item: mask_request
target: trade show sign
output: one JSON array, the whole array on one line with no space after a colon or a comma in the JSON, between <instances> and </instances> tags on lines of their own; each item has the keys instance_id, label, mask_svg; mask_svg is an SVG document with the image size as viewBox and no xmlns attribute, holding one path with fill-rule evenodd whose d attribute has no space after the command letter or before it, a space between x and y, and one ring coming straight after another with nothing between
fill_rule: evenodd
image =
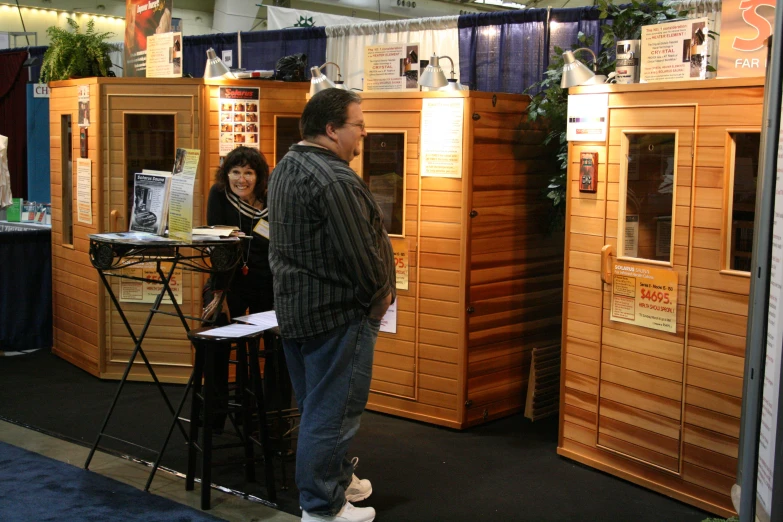
<instances>
[{"instance_id":1,"label":"trade show sign","mask_svg":"<svg viewBox=\"0 0 783 522\"><path fill-rule=\"evenodd\" d=\"M673 333L677 330L677 313L678 273L671 269L635 264L617 260L613 266L610 320Z\"/></svg>"},{"instance_id":2,"label":"trade show sign","mask_svg":"<svg viewBox=\"0 0 783 522\"><path fill-rule=\"evenodd\" d=\"M765 40L771 35L775 17L775 0L723 0L721 7L720 49L717 74L719 78L738 77L751 77L764 76L766 68L766 49Z\"/></svg>"},{"instance_id":3,"label":"trade show sign","mask_svg":"<svg viewBox=\"0 0 783 522\"><path fill-rule=\"evenodd\" d=\"M641 64L640 79L642 83L704 79L707 77L708 54L708 34L709 30L707 18L696 18L646 26L642 27Z\"/></svg>"}]
</instances>

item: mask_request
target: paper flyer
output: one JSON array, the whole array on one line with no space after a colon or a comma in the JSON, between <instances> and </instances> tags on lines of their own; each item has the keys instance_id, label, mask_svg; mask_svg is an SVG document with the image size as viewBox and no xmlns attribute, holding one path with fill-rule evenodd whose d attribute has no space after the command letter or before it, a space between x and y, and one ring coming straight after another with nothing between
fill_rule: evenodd
<instances>
[{"instance_id":1,"label":"paper flyer","mask_svg":"<svg viewBox=\"0 0 783 522\"><path fill-rule=\"evenodd\" d=\"M395 238L391 240L393 248L396 274L396 290L409 290L409 272L408 245L407 240Z\"/></svg>"},{"instance_id":2,"label":"paper flyer","mask_svg":"<svg viewBox=\"0 0 783 522\"><path fill-rule=\"evenodd\" d=\"M169 32L160 34L150 35L147 39L146 66L146 77L182 77L182 33Z\"/></svg>"},{"instance_id":3,"label":"paper flyer","mask_svg":"<svg viewBox=\"0 0 783 522\"><path fill-rule=\"evenodd\" d=\"M219 87L219 156L225 156L236 147L242 145L260 150L260 134L259 129L260 113L259 109L260 93L260 88L254 87Z\"/></svg>"},{"instance_id":4,"label":"paper flyer","mask_svg":"<svg viewBox=\"0 0 783 522\"><path fill-rule=\"evenodd\" d=\"M643 327L675 333L677 329L677 315L678 273L672 269L640 265L617 261L613 266L610 319Z\"/></svg>"},{"instance_id":5,"label":"paper flyer","mask_svg":"<svg viewBox=\"0 0 783 522\"><path fill-rule=\"evenodd\" d=\"M154 303L161 290L161 284L154 282L141 281L119 278L119 298L120 302ZM121 274L151 280L160 281L155 262L139 263L130 268L123 268ZM182 269L175 269L169 283L178 303L182 303L182 281L183 273ZM167 275L171 269L171 263L161 262L161 270ZM165 294L162 303L171 303L167 294Z\"/></svg>"},{"instance_id":6,"label":"paper flyer","mask_svg":"<svg viewBox=\"0 0 783 522\"><path fill-rule=\"evenodd\" d=\"M171 181L168 222L169 232L169 238L187 242L192 242L193 216L193 194L195 181L197 173L200 151L196 149L177 149L174 170Z\"/></svg>"},{"instance_id":7,"label":"paper flyer","mask_svg":"<svg viewBox=\"0 0 783 522\"><path fill-rule=\"evenodd\" d=\"M646 26L642 27L641 67L640 82L645 83L705 79L707 75L708 53L708 18L697 18Z\"/></svg>"},{"instance_id":8,"label":"paper flyer","mask_svg":"<svg viewBox=\"0 0 783 522\"><path fill-rule=\"evenodd\" d=\"M173 0L126 0L123 77L146 77L146 68L147 38L153 35L171 32Z\"/></svg>"},{"instance_id":9,"label":"paper flyer","mask_svg":"<svg viewBox=\"0 0 783 522\"><path fill-rule=\"evenodd\" d=\"M78 127L89 127L90 125L90 85L78 85Z\"/></svg>"},{"instance_id":10,"label":"paper flyer","mask_svg":"<svg viewBox=\"0 0 783 522\"><path fill-rule=\"evenodd\" d=\"M91 198L92 194L91 179L91 160L86 158L77 158L77 189L76 194L77 198L77 221L83 223L92 224L92 217Z\"/></svg>"},{"instance_id":11,"label":"paper flyer","mask_svg":"<svg viewBox=\"0 0 783 522\"><path fill-rule=\"evenodd\" d=\"M391 43L365 46L364 59L364 77L363 88L364 92L381 91L395 91L418 90L419 68L419 43Z\"/></svg>"},{"instance_id":12,"label":"paper flyer","mask_svg":"<svg viewBox=\"0 0 783 522\"><path fill-rule=\"evenodd\" d=\"M420 176L462 178L462 151L464 98L436 98L422 100L420 146Z\"/></svg>"},{"instance_id":13,"label":"paper flyer","mask_svg":"<svg viewBox=\"0 0 783 522\"><path fill-rule=\"evenodd\" d=\"M398 301L396 299L395 302L390 305L381 321L381 324L379 330L381 332L396 334L397 332L397 305Z\"/></svg>"}]
</instances>

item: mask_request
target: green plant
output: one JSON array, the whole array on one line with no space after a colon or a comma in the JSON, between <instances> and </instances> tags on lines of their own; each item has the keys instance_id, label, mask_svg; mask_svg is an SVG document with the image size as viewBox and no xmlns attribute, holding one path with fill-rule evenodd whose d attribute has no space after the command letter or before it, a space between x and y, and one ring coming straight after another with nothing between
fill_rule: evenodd
<instances>
[{"instance_id":1,"label":"green plant","mask_svg":"<svg viewBox=\"0 0 783 522\"><path fill-rule=\"evenodd\" d=\"M41 68L40 81L45 83L76 77L107 76L112 65L109 53L118 50L118 46L105 41L114 35L110 32L95 32L93 19L88 22L86 31L82 33L78 24L75 20L68 18L67 22L72 31L55 27L48 27L47 32L50 39L50 44L44 56Z\"/></svg>"},{"instance_id":2,"label":"green plant","mask_svg":"<svg viewBox=\"0 0 783 522\"><path fill-rule=\"evenodd\" d=\"M532 99L528 109L528 117L530 121L543 120L550 131L544 145L557 144L553 149L553 161L558 165L558 171L550 180L546 192L546 197L552 200L553 210L549 225L556 230L564 226L566 192L567 188L568 145L566 137L567 91L560 87L564 61L562 55L563 49L554 47L555 54L551 59L543 80L530 87L528 91L538 88L538 93ZM601 20L612 20L611 24L601 25L602 32L601 47L596 59L597 74L606 74L615 69L615 42L619 40L640 38L642 26L688 14L674 10L671 0L666 0L660 5L654 0L634 1L630 4L619 6L612 4L607 0L598 0ZM594 40L580 32L572 49L592 46Z\"/></svg>"}]
</instances>

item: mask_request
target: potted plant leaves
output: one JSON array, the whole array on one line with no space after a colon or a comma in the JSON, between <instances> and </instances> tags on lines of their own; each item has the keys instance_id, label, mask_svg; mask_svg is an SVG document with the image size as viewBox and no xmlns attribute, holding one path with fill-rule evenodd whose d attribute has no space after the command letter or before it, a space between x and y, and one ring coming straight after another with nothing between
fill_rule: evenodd
<instances>
[{"instance_id":1,"label":"potted plant leaves","mask_svg":"<svg viewBox=\"0 0 783 522\"><path fill-rule=\"evenodd\" d=\"M41 83L74 78L100 76L110 76L112 61L108 53L119 50L118 46L106 41L115 34L111 32L96 32L94 26L94 20L88 21L86 32L81 32L79 25L74 19L68 17L67 22L71 30L64 29L57 27L48 27L47 32L50 39L50 45L44 55L41 67L40 78Z\"/></svg>"}]
</instances>

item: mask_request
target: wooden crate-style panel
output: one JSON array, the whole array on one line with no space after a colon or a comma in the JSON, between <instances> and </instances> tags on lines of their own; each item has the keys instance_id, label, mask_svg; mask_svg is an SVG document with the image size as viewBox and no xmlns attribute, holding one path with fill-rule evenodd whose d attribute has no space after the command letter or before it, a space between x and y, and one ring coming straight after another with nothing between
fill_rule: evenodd
<instances>
[{"instance_id":1,"label":"wooden crate-style panel","mask_svg":"<svg viewBox=\"0 0 783 522\"><path fill-rule=\"evenodd\" d=\"M554 170L542 143L548 132L542 126L528 122L525 114L529 98L497 95L495 103L490 95L472 98L472 130L473 149L469 230L469 272L467 360L467 400L466 425L472 425L524 410L532 349L559 344L561 324L563 257L563 235L550 229L551 202L542 195Z\"/></svg>"},{"instance_id":2,"label":"wooden crate-style panel","mask_svg":"<svg viewBox=\"0 0 783 522\"><path fill-rule=\"evenodd\" d=\"M612 115L607 143L572 143L570 149L566 269L559 453L726 517L734 513L728 492L736 473L749 284L747 275L723 270L728 173L726 144L728 131L760 127L764 79L735 80L607 87ZM673 259L680 276L680 303L677 336L688 343L672 342L672 335L648 329L640 340L638 329L613 325L611 331L601 326L608 320L609 288L602 284L600 250L605 243L617 247L621 133L623 129L669 127L672 114L688 105L696 107L694 127L678 127L680 134ZM598 191L594 194L577 192L579 151L599 152ZM683 148L683 138L691 135L695 145L692 156ZM599 402L604 420L598 418Z\"/></svg>"}]
</instances>

